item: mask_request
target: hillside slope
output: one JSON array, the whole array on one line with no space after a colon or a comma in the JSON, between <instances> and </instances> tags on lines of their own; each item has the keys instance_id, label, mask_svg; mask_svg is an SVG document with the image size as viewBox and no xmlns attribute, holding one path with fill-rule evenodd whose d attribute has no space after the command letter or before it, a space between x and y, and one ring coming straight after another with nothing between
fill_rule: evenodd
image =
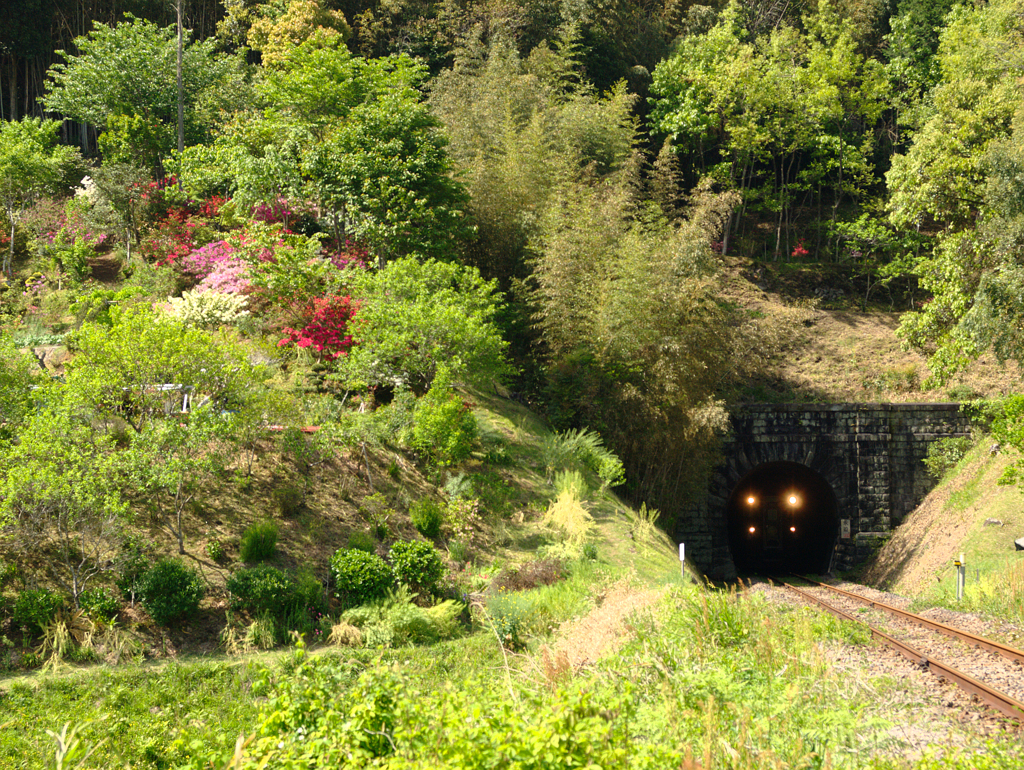
<instances>
[{"instance_id":1,"label":"hillside slope","mask_svg":"<svg viewBox=\"0 0 1024 770\"><path fill-rule=\"evenodd\" d=\"M863 571L860 579L865 583L930 602L948 603L955 600L956 569L953 562L961 553L965 554L967 568L967 604L980 610L992 604L1024 621L1024 552L1016 552L1013 540L1024 536L1024 495L1018 487L998 485L998 479L1011 458L1005 453L994 454L990 451L991 441L980 440L977 444L922 503L895 531L892 537Z\"/></svg>"},{"instance_id":2,"label":"hillside slope","mask_svg":"<svg viewBox=\"0 0 1024 770\"><path fill-rule=\"evenodd\" d=\"M736 400L776 402L943 402L1005 395L1015 390L1020 381L1019 367L1011 363L1003 365L987 354L946 385L925 387L930 375L926 357L919 352L905 350L896 334L901 314L889 304L875 305L864 311L853 286L802 266L759 263L729 256L726 260L726 298L759 322L762 334L750 338L746 358L762 363L733 396Z\"/></svg>"}]
</instances>

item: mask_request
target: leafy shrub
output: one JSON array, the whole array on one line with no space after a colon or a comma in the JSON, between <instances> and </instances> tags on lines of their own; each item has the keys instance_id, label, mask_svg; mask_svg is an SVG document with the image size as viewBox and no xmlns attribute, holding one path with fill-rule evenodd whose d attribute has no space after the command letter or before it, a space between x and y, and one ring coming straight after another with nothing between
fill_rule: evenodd
<instances>
[{"instance_id":1,"label":"leafy shrub","mask_svg":"<svg viewBox=\"0 0 1024 770\"><path fill-rule=\"evenodd\" d=\"M544 515L543 520L545 524L551 527L559 533L563 542L572 549L580 550L593 528L593 518L571 490L567 490L560 493L557 499L551 503Z\"/></svg>"},{"instance_id":2,"label":"leafy shrub","mask_svg":"<svg viewBox=\"0 0 1024 770\"><path fill-rule=\"evenodd\" d=\"M413 601L413 595L405 588L400 586L385 597L347 611L342 615L342 620L360 630L365 644L372 647L391 647L411 643L427 643L455 637L461 628L458 619L464 607L463 603L453 600L446 600L427 608L417 606Z\"/></svg>"},{"instance_id":3,"label":"leafy shrub","mask_svg":"<svg viewBox=\"0 0 1024 770\"><path fill-rule=\"evenodd\" d=\"M288 485L281 487L275 488L273 492L273 496L276 506L283 517L292 517L299 513L304 503L305 494L301 488L296 485Z\"/></svg>"},{"instance_id":4,"label":"leafy shrub","mask_svg":"<svg viewBox=\"0 0 1024 770\"><path fill-rule=\"evenodd\" d=\"M205 592L202 579L198 572L178 559L164 559L159 561L141 577L138 587L138 594L143 605L157 623L165 626L174 621L194 615Z\"/></svg>"},{"instance_id":5,"label":"leafy shrub","mask_svg":"<svg viewBox=\"0 0 1024 770\"><path fill-rule=\"evenodd\" d=\"M472 481L465 473L459 473L455 474L448 474L444 486L444 493L449 499L462 498L471 498L477 496Z\"/></svg>"},{"instance_id":6,"label":"leafy shrub","mask_svg":"<svg viewBox=\"0 0 1024 770\"><path fill-rule=\"evenodd\" d=\"M43 629L50 623L65 604L64 598L55 592L45 588L26 589L19 593L15 601L12 616L14 626L27 628L30 634L36 635L42 633Z\"/></svg>"},{"instance_id":7,"label":"leafy shrub","mask_svg":"<svg viewBox=\"0 0 1024 770\"><path fill-rule=\"evenodd\" d=\"M370 533L362 531L356 531L351 533L346 544L348 549L354 549L370 553L375 552L376 545L376 541Z\"/></svg>"},{"instance_id":8,"label":"leafy shrub","mask_svg":"<svg viewBox=\"0 0 1024 770\"><path fill-rule=\"evenodd\" d=\"M108 623L115 618L120 608L121 604L108 588L97 588L84 590L79 596L79 605L86 616L91 619Z\"/></svg>"},{"instance_id":9,"label":"leafy shrub","mask_svg":"<svg viewBox=\"0 0 1024 770\"><path fill-rule=\"evenodd\" d=\"M440 555L430 543L422 541L399 541L392 546L390 553L394 575L400 583L432 593L444 573L444 566Z\"/></svg>"},{"instance_id":10,"label":"leafy shrub","mask_svg":"<svg viewBox=\"0 0 1024 770\"><path fill-rule=\"evenodd\" d=\"M310 572L301 569L293 576L296 600L294 605L297 611L303 613L320 613L326 610L326 597L323 583Z\"/></svg>"},{"instance_id":11,"label":"leafy shrub","mask_svg":"<svg viewBox=\"0 0 1024 770\"><path fill-rule=\"evenodd\" d=\"M254 524L245 530L242 536L240 546L240 555L243 562L248 563L266 560L274 554L278 537L278 526L276 522L268 520Z\"/></svg>"},{"instance_id":12,"label":"leafy shrub","mask_svg":"<svg viewBox=\"0 0 1024 770\"><path fill-rule=\"evenodd\" d=\"M373 599L382 597L393 584L393 575L391 569L383 559L375 554L357 550L338 550L331 559L331 570L336 596L351 605L362 604Z\"/></svg>"},{"instance_id":13,"label":"leafy shrub","mask_svg":"<svg viewBox=\"0 0 1024 770\"><path fill-rule=\"evenodd\" d=\"M610 450L603 445L603 440L597 432L584 430L571 430L548 437L545 441L543 449L544 460L548 470L549 476L559 469L585 468L596 474L604 487L621 485L625 480L625 471L620 459Z\"/></svg>"},{"instance_id":14,"label":"leafy shrub","mask_svg":"<svg viewBox=\"0 0 1024 770\"><path fill-rule=\"evenodd\" d=\"M482 521L479 511L479 501L475 499L455 498L448 501L444 511L444 527L453 537L463 540L468 539L474 530L479 527Z\"/></svg>"},{"instance_id":15,"label":"leafy shrub","mask_svg":"<svg viewBox=\"0 0 1024 770\"><path fill-rule=\"evenodd\" d=\"M224 240L209 243L181 258L176 265L184 274L197 281L204 279L225 264L231 264L239 261L235 248Z\"/></svg>"},{"instance_id":16,"label":"leafy shrub","mask_svg":"<svg viewBox=\"0 0 1024 770\"><path fill-rule=\"evenodd\" d=\"M208 557L216 563L220 563L225 558L226 554L223 544L217 539L210 539L205 546L205 551Z\"/></svg>"},{"instance_id":17,"label":"leafy shrub","mask_svg":"<svg viewBox=\"0 0 1024 770\"><path fill-rule=\"evenodd\" d=\"M8 581L14 577L17 573L17 568L16 564L8 562L1 558L0 559L0 588Z\"/></svg>"},{"instance_id":18,"label":"leafy shrub","mask_svg":"<svg viewBox=\"0 0 1024 770\"><path fill-rule=\"evenodd\" d=\"M375 492L363 498L358 507L359 514L368 520L375 514L385 513L390 511L388 500L381 492Z\"/></svg>"},{"instance_id":19,"label":"leafy shrub","mask_svg":"<svg viewBox=\"0 0 1024 770\"><path fill-rule=\"evenodd\" d=\"M282 570L269 565L262 564L254 567L241 569L233 573L226 581L226 587L230 595L230 604L233 609L247 611L255 615L268 613L276 617L282 617L296 602L296 586L294 580Z\"/></svg>"},{"instance_id":20,"label":"leafy shrub","mask_svg":"<svg viewBox=\"0 0 1024 770\"><path fill-rule=\"evenodd\" d=\"M961 384L951 387L947 392L947 396L950 401L963 402L974 401L982 396L977 390L967 385Z\"/></svg>"},{"instance_id":21,"label":"leafy shrub","mask_svg":"<svg viewBox=\"0 0 1024 770\"><path fill-rule=\"evenodd\" d=\"M598 552L596 544L592 542L587 542L582 549L582 556L589 560L596 560L598 557Z\"/></svg>"},{"instance_id":22,"label":"leafy shrub","mask_svg":"<svg viewBox=\"0 0 1024 770\"><path fill-rule=\"evenodd\" d=\"M410 509L410 517L413 524L420 533L426 537L432 539L438 537L443 521L443 513L440 505L436 502L427 498L423 498L413 503Z\"/></svg>"},{"instance_id":23,"label":"leafy shrub","mask_svg":"<svg viewBox=\"0 0 1024 770\"><path fill-rule=\"evenodd\" d=\"M304 326L300 329L284 328L285 337L277 344L281 346L292 343L304 348L311 348L327 360L332 360L347 354L353 343L352 337L348 330L348 326L355 312L355 305L349 296L333 295L313 298L303 311Z\"/></svg>"},{"instance_id":24,"label":"leafy shrub","mask_svg":"<svg viewBox=\"0 0 1024 770\"><path fill-rule=\"evenodd\" d=\"M180 298L169 297L170 315L182 322L186 326L214 330L224 325L233 325L250 314L246 308L247 296L240 294L224 293L211 290L201 292L197 290L186 290Z\"/></svg>"},{"instance_id":25,"label":"leafy shrub","mask_svg":"<svg viewBox=\"0 0 1024 770\"><path fill-rule=\"evenodd\" d=\"M413 414L412 446L423 453L439 466L454 465L469 457L478 434L476 418L460 397L453 391L449 372L443 365L439 370L429 391L417 401Z\"/></svg>"},{"instance_id":26,"label":"leafy shrub","mask_svg":"<svg viewBox=\"0 0 1024 770\"><path fill-rule=\"evenodd\" d=\"M515 492L514 488L497 473L474 473L471 477L473 487L484 511L492 517L505 517L512 513L512 502Z\"/></svg>"},{"instance_id":27,"label":"leafy shrub","mask_svg":"<svg viewBox=\"0 0 1024 770\"><path fill-rule=\"evenodd\" d=\"M559 471L555 475L553 484L558 495L568 492L578 499L585 497L589 491L589 487L582 473L576 470L569 470L565 471Z\"/></svg>"},{"instance_id":28,"label":"leafy shrub","mask_svg":"<svg viewBox=\"0 0 1024 770\"><path fill-rule=\"evenodd\" d=\"M514 652L523 651L526 647L525 631L528 609L520 596L512 594L503 594L490 599L487 604L487 619L501 643L507 649Z\"/></svg>"},{"instance_id":29,"label":"leafy shrub","mask_svg":"<svg viewBox=\"0 0 1024 770\"><path fill-rule=\"evenodd\" d=\"M930 475L936 479L940 479L958 463L967 453L973 444L973 440L969 437L955 437L938 440L929 445L924 462Z\"/></svg>"}]
</instances>

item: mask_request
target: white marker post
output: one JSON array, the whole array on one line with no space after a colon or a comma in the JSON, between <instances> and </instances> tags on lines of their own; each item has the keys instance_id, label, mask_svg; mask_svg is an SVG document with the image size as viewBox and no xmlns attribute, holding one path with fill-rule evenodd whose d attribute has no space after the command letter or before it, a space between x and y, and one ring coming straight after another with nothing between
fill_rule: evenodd
<instances>
[{"instance_id":1,"label":"white marker post","mask_svg":"<svg viewBox=\"0 0 1024 770\"><path fill-rule=\"evenodd\" d=\"M685 567L685 544L680 542L679 547L679 557L681 564L681 577L685 583L686 578Z\"/></svg>"},{"instance_id":2,"label":"white marker post","mask_svg":"<svg viewBox=\"0 0 1024 770\"><path fill-rule=\"evenodd\" d=\"M958 602L962 600L964 594L966 575L965 553L960 553L959 560L955 561L955 565L957 568L957 598Z\"/></svg>"}]
</instances>

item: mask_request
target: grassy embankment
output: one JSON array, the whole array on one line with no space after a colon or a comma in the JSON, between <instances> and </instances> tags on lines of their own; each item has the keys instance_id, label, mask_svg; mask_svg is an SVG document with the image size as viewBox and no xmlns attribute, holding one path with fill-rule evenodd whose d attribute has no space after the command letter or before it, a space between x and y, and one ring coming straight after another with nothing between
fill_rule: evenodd
<instances>
[{"instance_id":1,"label":"grassy embankment","mask_svg":"<svg viewBox=\"0 0 1024 770\"><path fill-rule=\"evenodd\" d=\"M992 440L981 436L922 504L910 515L862 574L866 582L916 598L921 606L946 606L960 610L980 612L1024 624L1024 552L1015 551L1014 539L1024 536L1024 501L1019 487L999 484L999 480L1012 458L1005 452L991 453ZM956 602L956 561L961 553L966 557L967 579L964 601Z\"/></svg>"},{"instance_id":2,"label":"grassy embankment","mask_svg":"<svg viewBox=\"0 0 1024 770\"><path fill-rule=\"evenodd\" d=\"M930 699L903 681L873 675L864 667L866 638L828 616L767 601L764 595L712 590L680 582L674 547L606 491L588 495L598 559L576 560L564 581L524 591L483 592L473 626L461 637L428 645L370 649L329 647L229 656L221 653L122 666L64 670L0 680L0 767L54 767L55 740L45 732L71 722L81 745L96 751L80 766L72 749L62 767L226 767L233 756L243 766L287 767L292 760L309 766L454 767L565 767L570 766L784 768L840 767L937 768L939 747L958 746L941 757L942 767L1019 767L1019 745L1010 737L987 743L932 720ZM488 431L505 431L508 483L550 500L554 495L543 459L544 429L522 410L499 399L478 399L477 409ZM559 535L543 528L538 517L512 515L481 530L473 568L482 579L503 564L524 563L539 544L556 545ZM499 645L496 632L499 617L515 624L526 646ZM911 721L927 726L909 738L902 726ZM615 635L597 641L599 627L618 626Z\"/></svg>"}]
</instances>

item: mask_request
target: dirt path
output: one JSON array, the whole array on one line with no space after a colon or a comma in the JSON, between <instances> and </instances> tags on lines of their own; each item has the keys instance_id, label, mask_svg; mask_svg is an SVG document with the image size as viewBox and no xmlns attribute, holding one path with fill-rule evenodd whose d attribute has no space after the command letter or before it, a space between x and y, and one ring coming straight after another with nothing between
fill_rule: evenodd
<instances>
[{"instance_id":1,"label":"dirt path","mask_svg":"<svg viewBox=\"0 0 1024 770\"><path fill-rule=\"evenodd\" d=\"M557 633L557 640L548 655L554 660L564 659L574 672L594 663L601 657L617 648L625 639L629 632L626 621L635 612L652 605L664 594L665 588L639 590L626 581L620 581L611 587L604 595L598 606L584 617L563 623Z\"/></svg>"}]
</instances>

